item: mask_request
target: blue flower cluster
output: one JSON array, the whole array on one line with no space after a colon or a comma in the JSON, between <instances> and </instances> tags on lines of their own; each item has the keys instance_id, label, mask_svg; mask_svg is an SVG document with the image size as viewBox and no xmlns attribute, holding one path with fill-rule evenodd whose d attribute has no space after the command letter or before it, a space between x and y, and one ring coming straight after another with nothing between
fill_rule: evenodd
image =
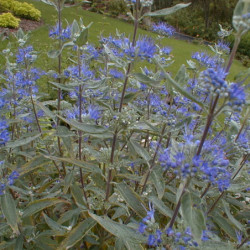
<instances>
[{"instance_id":1,"label":"blue flower cluster","mask_svg":"<svg viewBox=\"0 0 250 250\"><path fill-rule=\"evenodd\" d=\"M71 26L67 26L64 30L62 27L61 34L60 33L59 28L59 24L56 25L56 26L52 28L49 32L49 37L53 38L54 39L59 39L63 41L65 41L71 39L72 32L71 31Z\"/></svg>"},{"instance_id":2,"label":"blue flower cluster","mask_svg":"<svg viewBox=\"0 0 250 250\"><path fill-rule=\"evenodd\" d=\"M174 27L163 22L158 22L160 23L154 23L152 26L152 30L162 35L167 36L169 37L174 35L175 31L175 28Z\"/></svg>"},{"instance_id":3,"label":"blue flower cluster","mask_svg":"<svg viewBox=\"0 0 250 250\"><path fill-rule=\"evenodd\" d=\"M235 111L239 111L239 113L242 109L242 106L245 104L246 100L246 96L245 91L243 87L236 83L232 83L229 87L228 91L229 95L229 102L227 104L232 107Z\"/></svg>"},{"instance_id":4,"label":"blue flower cluster","mask_svg":"<svg viewBox=\"0 0 250 250\"><path fill-rule=\"evenodd\" d=\"M1 183L0 181L0 195L3 195L6 188L6 186L8 186L9 184L9 186L13 185L15 180L18 179L19 175L20 174L16 171L13 171L10 175L5 178L6 180L6 182L5 183ZM1 161L0 163L2 163Z\"/></svg>"},{"instance_id":5,"label":"blue flower cluster","mask_svg":"<svg viewBox=\"0 0 250 250\"><path fill-rule=\"evenodd\" d=\"M28 46L24 48L20 48L19 47L18 52L16 55L16 62L19 64L27 64L28 62L32 62L33 58L33 56L34 56L32 52L33 52L33 48L32 46Z\"/></svg>"},{"instance_id":6,"label":"blue flower cluster","mask_svg":"<svg viewBox=\"0 0 250 250\"><path fill-rule=\"evenodd\" d=\"M79 72L79 67L77 66L70 66L64 71L64 75L67 77L76 78L82 81L86 81L94 77L94 75L93 71L90 70L88 65L84 64L82 64Z\"/></svg>"},{"instance_id":7,"label":"blue flower cluster","mask_svg":"<svg viewBox=\"0 0 250 250\"><path fill-rule=\"evenodd\" d=\"M201 66L208 67L215 67L218 63L218 59L219 58L210 56L204 52L195 52L194 54L193 52L192 59L193 59L197 60L200 64Z\"/></svg>"},{"instance_id":8,"label":"blue flower cluster","mask_svg":"<svg viewBox=\"0 0 250 250\"><path fill-rule=\"evenodd\" d=\"M229 48L230 43L220 40L219 40L216 45L219 50L220 48L220 50L225 52L227 54L231 53L230 52L230 46Z\"/></svg>"},{"instance_id":9,"label":"blue flower cluster","mask_svg":"<svg viewBox=\"0 0 250 250\"><path fill-rule=\"evenodd\" d=\"M134 47L133 48L132 43L128 38L124 37L120 38L115 38L111 36L107 37L109 38L103 38L102 37L101 42L109 46L114 54L115 55L119 57L122 57L127 56L129 60L133 60L135 57L139 57L140 59L145 60L143 59L149 60L154 57L155 53L157 52L157 48L152 38L145 36L139 37Z\"/></svg>"},{"instance_id":10,"label":"blue flower cluster","mask_svg":"<svg viewBox=\"0 0 250 250\"><path fill-rule=\"evenodd\" d=\"M172 145L163 151L159 156L159 161L164 170L168 170L173 172L174 174L183 178L186 178L190 176L196 176L204 180L208 181L214 185L217 185L219 190L222 191L226 189L230 186L231 174L229 171L229 161L226 157L226 153L223 149L225 143L222 139L221 141L215 145L213 141L207 140L204 144L202 154L198 156L196 154L193 158L190 155L190 149L195 149L199 145L199 141L193 139L196 139L192 135L186 136L185 135L186 143L179 143L173 147Z\"/></svg>"},{"instance_id":11,"label":"blue flower cluster","mask_svg":"<svg viewBox=\"0 0 250 250\"><path fill-rule=\"evenodd\" d=\"M94 105L90 105L88 106L82 110L82 118L88 118L94 120L99 120L97 119L101 118L101 111L99 107ZM79 119L79 107L74 106L72 109L69 109L65 111L65 116L66 114L67 119L72 120L72 119L77 120Z\"/></svg>"},{"instance_id":12,"label":"blue flower cluster","mask_svg":"<svg viewBox=\"0 0 250 250\"><path fill-rule=\"evenodd\" d=\"M1 119L0 122L0 147L5 145L9 140L10 139L9 132L8 130L9 126L5 119Z\"/></svg>"}]
</instances>

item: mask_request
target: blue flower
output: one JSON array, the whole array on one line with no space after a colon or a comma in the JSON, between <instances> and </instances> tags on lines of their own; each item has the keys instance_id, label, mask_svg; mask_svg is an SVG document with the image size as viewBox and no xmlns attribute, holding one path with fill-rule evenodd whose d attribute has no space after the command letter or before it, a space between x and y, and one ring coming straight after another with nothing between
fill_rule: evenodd
<instances>
[{"instance_id":1,"label":"blue flower","mask_svg":"<svg viewBox=\"0 0 250 250\"><path fill-rule=\"evenodd\" d=\"M67 26L64 30L62 27L61 34L58 33L60 33L59 28L59 24L56 25L56 26L51 29L49 33L49 37L53 38L54 39L59 39L64 41L70 39L71 39L71 26Z\"/></svg>"},{"instance_id":2,"label":"blue flower","mask_svg":"<svg viewBox=\"0 0 250 250\"><path fill-rule=\"evenodd\" d=\"M9 133L8 131L8 127L9 127L6 121L4 120L0 120L0 146L5 145L10 139Z\"/></svg>"},{"instance_id":3,"label":"blue flower","mask_svg":"<svg viewBox=\"0 0 250 250\"><path fill-rule=\"evenodd\" d=\"M88 113L90 118L94 120L96 120L100 118L101 117L100 115L101 113L98 107L93 105L90 105L88 108Z\"/></svg>"},{"instance_id":4,"label":"blue flower","mask_svg":"<svg viewBox=\"0 0 250 250\"><path fill-rule=\"evenodd\" d=\"M115 69L110 69L109 74L110 72L110 75L117 79L123 79L124 78L124 74L121 72Z\"/></svg>"},{"instance_id":5,"label":"blue flower","mask_svg":"<svg viewBox=\"0 0 250 250\"><path fill-rule=\"evenodd\" d=\"M149 59L153 57L156 52L157 47L155 46L155 42L149 37L141 37L143 38L139 38L139 40L137 40L135 48L138 50L138 56L143 59Z\"/></svg>"},{"instance_id":6,"label":"blue flower","mask_svg":"<svg viewBox=\"0 0 250 250\"><path fill-rule=\"evenodd\" d=\"M225 51L228 55L230 52L230 46L229 48L230 43L224 42L226 41L219 40L217 44L216 45L220 50Z\"/></svg>"},{"instance_id":7,"label":"blue flower","mask_svg":"<svg viewBox=\"0 0 250 250\"><path fill-rule=\"evenodd\" d=\"M13 171L8 177L8 183L9 185L13 185L15 180L19 177L19 173L17 171Z\"/></svg>"},{"instance_id":8,"label":"blue flower","mask_svg":"<svg viewBox=\"0 0 250 250\"><path fill-rule=\"evenodd\" d=\"M159 22L158 24L154 23L152 27L152 30L162 35L169 36L169 37L174 35L175 31L174 27L163 22Z\"/></svg>"},{"instance_id":9,"label":"blue flower","mask_svg":"<svg viewBox=\"0 0 250 250\"><path fill-rule=\"evenodd\" d=\"M145 218L144 217L142 221L146 223L151 222L155 222L154 215L155 211L151 203L149 203L149 211L147 211L147 216Z\"/></svg>"},{"instance_id":10,"label":"blue flower","mask_svg":"<svg viewBox=\"0 0 250 250\"><path fill-rule=\"evenodd\" d=\"M148 245L151 246L155 246L156 242L156 239L154 235L150 234L148 237Z\"/></svg>"},{"instance_id":11,"label":"blue flower","mask_svg":"<svg viewBox=\"0 0 250 250\"><path fill-rule=\"evenodd\" d=\"M31 52L33 52L33 47L31 46L29 46L25 48L20 48L18 49L18 53L16 55L16 62L19 64L25 64L25 62L32 60L32 56Z\"/></svg>"},{"instance_id":12,"label":"blue flower","mask_svg":"<svg viewBox=\"0 0 250 250\"><path fill-rule=\"evenodd\" d=\"M215 67L217 65L218 61L218 59L214 57L212 57L203 52L195 52L194 54L193 52L192 59L196 59L202 66L211 67Z\"/></svg>"},{"instance_id":13,"label":"blue flower","mask_svg":"<svg viewBox=\"0 0 250 250\"><path fill-rule=\"evenodd\" d=\"M140 222L139 227L138 229L141 234L143 234L145 231L147 227L147 225L143 224L145 223Z\"/></svg>"},{"instance_id":14,"label":"blue flower","mask_svg":"<svg viewBox=\"0 0 250 250\"><path fill-rule=\"evenodd\" d=\"M229 91L229 100L228 105L233 107L233 109L237 111L241 111L243 103L244 105L246 101L246 95L243 87L236 83L234 83L230 85L229 88L228 93Z\"/></svg>"}]
</instances>

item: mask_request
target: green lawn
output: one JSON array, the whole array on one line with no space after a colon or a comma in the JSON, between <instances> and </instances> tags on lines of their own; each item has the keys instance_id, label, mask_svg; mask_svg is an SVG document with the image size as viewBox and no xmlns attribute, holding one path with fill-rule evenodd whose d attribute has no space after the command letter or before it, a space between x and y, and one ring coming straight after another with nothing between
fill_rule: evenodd
<instances>
[{"instance_id":1,"label":"green lawn","mask_svg":"<svg viewBox=\"0 0 250 250\"><path fill-rule=\"evenodd\" d=\"M106 36L110 34L115 34L117 28L120 33L124 33L127 35L131 35L133 31L133 26L130 24L107 16L86 11L79 6L77 7L71 7L63 9L63 18L70 23L75 19L79 20L81 16L86 25L93 21L93 24L90 29L89 36L89 42L97 44L100 33ZM36 50L40 52L40 59L37 66L44 68L44 65L53 67L53 62L47 58L46 52L53 48L54 41L48 37L49 29L56 23L57 17L53 7L38 1L32 0L20 0L31 3L42 12L42 20L44 21L44 25L32 32L30 38L30 42ZM191 58L192 53L199 51L208 51L207 47L203 45L197 45L183 41L170 38L165 38L162 42L163 45L172 47L175 63L168 68L174 75L181 65ZM230 78L232 79L239 72L245 69L239 61L235 61L232 68ZM139 35L149 35L155 38L157 34L139 29ZM0 49L2 49L7 45L7 40L0 45Z\"/></svg>"}]
</instances>

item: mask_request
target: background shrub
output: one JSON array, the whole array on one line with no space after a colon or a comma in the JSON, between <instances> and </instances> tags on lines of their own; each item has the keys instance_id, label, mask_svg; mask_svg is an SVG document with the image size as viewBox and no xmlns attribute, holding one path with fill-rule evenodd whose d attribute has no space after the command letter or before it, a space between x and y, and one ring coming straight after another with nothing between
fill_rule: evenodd
<instances>
[{"instance_id":1,"label":"background shrub","mask_svg":"<svg viewBox=\"0 0 250 250\"><path fill-rule=\"evenodd\" d=\"M22 3L15 1L15 4L13 6L13 11L14 15L37 21L39 21L41 17L41 12L38 10L31 4L25 3L27 2Z\"/></svg>"},{"instance_id":2,"label":"background shrub","mask_svg":"<svg viewBox=\"0 0 250 250\"><path fill-rule=\"evenodd\" d=\"M22 3L17 1L11 0L0 0L0 11L3 12L9 11L13 13L16 16L37 21L39 21L41 17L41 12L37 9L31 4L24 2Z\"/></svg>"},{"instance_id":3,"label":"background shrub","mask_svg":"<svg viewBox=\"0 0 250 250\"><path fill-rule=\"evenodd\" d=\"M13 28L18 28L20 20L21 19L19 19L15 17L10 13L4 13L0 15L0 27Z\"/></svg>"},{"instance_id":4,"label":"background shrub","mask_svg":"<svg viewBox=\"0 0 250 250\"><path fill-rule=\"evenodd\" d=\"M127 11L127 7L126 3L122 0L112 0L107 3L107 7L111 15L116 16L118 16L120 14L125 14Z\"/></svg>"}]
</instances>

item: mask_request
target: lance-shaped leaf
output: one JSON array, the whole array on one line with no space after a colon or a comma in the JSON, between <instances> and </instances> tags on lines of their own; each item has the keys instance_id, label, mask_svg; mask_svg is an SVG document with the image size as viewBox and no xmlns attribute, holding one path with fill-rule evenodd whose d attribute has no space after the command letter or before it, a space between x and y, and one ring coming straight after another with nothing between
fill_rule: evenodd
<instances>
[{"instance_id":1,"label":"lance-shaped leaf","mask_svg":"<svg viewBox=\"0 0 250 250\"><path fill-rule=\"evenodd\" d=\"M29 216L30 216L44 209L57 204L60 203L64 202L65 203L69 203L65 200L64 200L56 198L46 198L44 199L36 200L36 201L29 203L23 213L23 218Z\"/></svg>"},{"instance_id":2,"label":"lance-shaped leaf","mask_svg":"<svg viewBox=\"0 0 250 250\"><path fill-rule=\"evenodd\" d=\"M172 7L159 10L158 11L145 13L142 17L142 18L148 16L166 16L172 14L181 9L189 6L192 3L186 3L188 4L181 3L183 4L178 4Z\"/></svg>"},{"instance_id":3,"label":"lance-shaped leaf","mask_svg":"<svg viewBox=\"0 0 250 250\"><path fill-rule=\"evenodd\" d=\"M61 243L59 247L56 249L60 250L63 250L68 249L72 247L84 237L96 224L96 221L91 218L88 218L82 222L78 223L78 225L70 231L66 237Z\"/></svg>"},{"instance_id":4,"label":"lance-shaped leaf","mask_svg":"<svg viewBox=\"0 0 250 250\"><path fill-rule=\"evenodd\" d=\"M230 209L228 203L227 204L224 200L223 203L224 208L229 220L241 231L243 231L244 227L243 226L239 221L235 219L233 215L231 214Z\"/></svg>"},{"instance_id":5,"label":"lance-shaped leaf","mask_svg":"<svg viewBox=\"0 0 250 250\"><path fill-rule=\"evenodd\" d=\"M79 130L87 133L94 134L98 134L107 133L108 131L105 127L92 124L85 124L72 120L70 121L58 115L59 118L66 123Z\"/></svg>"},{"instance_id":6,"label":"lance-shaped leaf","mask_svg":"<svg viewBox=\"0 0 250 250\"><path fill-rule=\"evenodd\" d=\"M69 158L62 158L48 155L44 155L44 157L45 157L52 160L57 161L69 163L73 165L75 165L83 169L84 171L92 173L92 172L101 173L101 170L96 165L88 163L84 161L77 160Z\"/></svg>"},{"instance_id":7,"label":"lance-shaped leaf","mask_svg":"<svg viewBox=\"0 0 250 250\"><path fill-rule=\"evenodd\" d=\"M133 191L129 186L124 183L120 183L116 185L119 192L125 201L132 210L140 216L143 217L147 216L146 215L145 204L144 206L143 202L138 194Z\"/></svg>"},{"instance_id":8,"label":"lance-shaped leaf","mask_svg":"<svg viewBox=\"0 0 250 250\"><path fill-rule=\"evenodd\" d=\"M171 77L169 73L167 73L163 67L158 63L159 66L163 72L164 76L168 81L166 83L167 90L169 88L167 84L173 85L171 86L173 87L180 93L184 96L191 100L192 101L196 103L200 106L203 107L203 104L199 101L191 94L185 90Z\"/></svg>"},{"instance_id":9,"label":"lance-shaped leaf","mask_svg":"<svg viewBox=\"0 0 250 250\"><path fill-rule=\"evenodd\" d=\"M167 217L171 218L173 215L173 211L165 205L163 201L160 200L156 197L155 196L151 196L150 198L149 196L149 199L159 211L159 212Z\"/></svg>"},{"instance_id":10,"label":"lance-shaped leaf","mask_svg":"<svg viewBox=\"0 0 250 250\"><path fill-rule=\"evenodd\" d=\"M219 227L221 229L228 234L231 238L235 240L237 239L235 230L234 229L227 219L222 216L218 213L217 212L213 212L212 215L212 219Z\"/></svg>"},{"instance_id":11,"label":"lance-shaped leaf","mask_svg":"<svg viewBox=\"0 0 250 250\"><path fill-rule=\"evenodd\" d=\"M163 195L164 197L165 189L165 181L163 175L163 171L161 167L157 166L152 170L150 177L151 182L152 182L156 189L158 196L159 199L162 199Z\"/></svg>"},{"instance_id":12,"label":"lance-shaped leaf","mask_svg":"<svg viewBox=\"0 0 250 250\"><path fill-rule=\"evenodd\" d=\"M40 155L38 156L37 156L33 158L28 162L24 165L22 167L20 172L20 176L21 176L35 170L36 169L41 167L45 164L49 164L47 163L50 162L50 159L48 159L41 155Z\"/></svg>"},{"instance_id":13,"label":"lance-shaped leaf","mask_svg":"<svg viewBox=\"0 0 250 250\"><path fill-rule=\"evenodd\" d=\"M186 225L190 227L193 235L195 239L198 243L201 241L202 231L206 229L205 219L203 214L202 211L199 210L193 206L193 204L190 193L188 192L184 194L181 201L181 210L184 221Z\"/></svg>"},{"instance_id":14,"label":"lance-shaped leaf","mask_svg":"<svg viewBox=\"0 0 250 250\"><path fill-rule=\"evenodd\" d=\"M126 225L115 222L107 217L104 217L104 218L91 213L89 213L91 217L101 225L105 230L119 238L123 240L124 244L125 243L128 241L135 243L133 244L145 243L147 242L147 238L141 234L138 233L134 230Z\"/></svg>"},{"instance_id":15,"label":"lance-shaped leaf","mask_svg":"<svg viewBox=\"0 0 250 250\"><path fill-rule=\"evenodd\" d=\"M151 158L149 154L141 145L134 141L135 140L130 139L129 143L138 155L140 155L145 161L149 162Z\"/></svg>"},{"instance_id":16,"label":"lance-shaped leaf","mask_svg":"<svg viewBox=\"0 0 250 250\"><path fill-rule=\"evenodd\" d=\"M63 236L64 235L65 235L67 231L66 228L61 225L47 216L44 212L43 214L43 218L44 216L45 221L50 228L55 232L58 233Z\"/></svg>"},{"instance_id":17,"label":"lance-shaped leaf","mask_svg":"<svg viewBox=\"0 0 250 250\"><path fill-rule=\"evenodd\" d=\"M160 81L155 81L157 80L152 79L146 75L142 73L136 73L132 75L138 80L138 81L143 83L151 87L156 88L161 88L163 87L159 85Z\"/></svg>"},{"instance_id":18,"label":"lance-shaped leaf","mask_svg":"<svg viewBox=\"0 0 250 250\"><path fill-rule=\"evenodd\" d=\"M41 136L40 132L39 134L34 135L36 136L31 136L24 138L14 141L12 141L8 143L7 143L6 147L9 148L15 148L21 146L23 146L33 141L39 137Z\"/></svg>"},{"instance_id":19,"label":"lance-shaped leaf","mask_svg":"<svg viewBox=\"0 0 250 250\"><path fill-rule=\"evenodd\" d=\"M6 219L9 226L11 227L15 234L19 234L18 223L17 225L18 220L16 208L16 205L12 196L7 192L1 196L1 209L3 214Z\"/></svg>"}]
</instances>

